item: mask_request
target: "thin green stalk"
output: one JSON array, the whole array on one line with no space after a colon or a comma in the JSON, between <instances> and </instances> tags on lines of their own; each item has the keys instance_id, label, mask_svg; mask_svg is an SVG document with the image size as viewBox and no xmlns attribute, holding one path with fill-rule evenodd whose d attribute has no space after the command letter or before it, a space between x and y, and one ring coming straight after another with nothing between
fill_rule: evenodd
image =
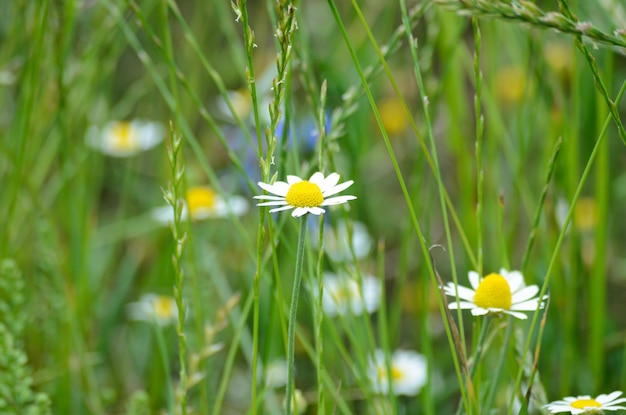
<instances>
[{"instance_id":1,"label":"thin green stalk","mask_svg":"<svg viewBox=\"0 0 626 415\"><path fill-rule=\"evenodd\" d=\"M606 120L600 132L577 187L573 198L570 203L570 207L562 229L559 236L548 266L545 279L539 294L540 299L545 295L556 263L565 234L574 212L575 205L579 198L585 183L588 177L594 162L600 150L612 118L610 115ZM517 375L514 390L517 391L520 387L524 367L521 364ZM530 347L532 336L528 336L524 348L521 361L524 362ZM539 313L535 312L533 316L529 330L530 333L534 332L537 322ZM615 102L620 102L622 96L626 90L626 80L621 87ZM513 400L511 400L507 414L512 415L513 409Z\"/></svg>"},{"instance_id":2,"label":"thin green stalk","mask_svg":"<svg viewBox=\"0 0 626 415\"><path fill-rule=\"evenodd\" d=\"M490 383L486 399L482 410L486 413L490 413L497 390L499 379L501 375L503 367L505 364L511 338L512 338L514 317L510 316L508 318L506 331L504 335L504 341L502 345L499 357L495 369L495 373L490 378Z\"/></svg>"},{"instance_id":3,"label":"thin green stalk","mask_svg":"<svg viewBox=\"0 0 626 415\"><path fill-rule=\"evenodd\" d=\"M476 141L475 152L477 175L477 191L476 214L477 238L477 259L478 267L477 271L479 275L483 276L483 205L484 183L483 156L484 120L481 101L482 92L483 76L480 67L480 53L481 35L477 17L472 17L472 23L474 38L474 69L475 85L474 106L476 130Z\"/></svg>"},{"instance_id":4,"label":"thin green stalk","mask_svg":"<svg viewBox=\"0 0 626 415\"><path fill-rule=\"evenodd\" d=\"M295 331L297 323L297 311L299 295L301 287L304 255L304 251L306 240L306 232L308 213L300 218L298 243L295 267L293 288L289 316L288 343L287 358L288 372L285 399L285 411L286 415L291 415L294 384L294 365L295 343Z\"/></svg>"},{"instance_id":5,"label":"thin green stalk","mask_svg":"<svg viewBox=\"0 0 626 415\"><path fill-rule=\"evenodd\" d=\"M173 125L169 125L172 143L168 148L168 156L171 169L168 189L163 191L164 197L174 210L174 220L171 227L172 235L176 245L172 258L172 262L174 269L174 296L178 310L177 333L178 334L180 375L177 397L180 401L182 415L186 415L187 411L187 344L185 332L186 305L183 296L183 285L185 276L181 262L184 248L187 238L186 232L182 230L182 214L183 206L181 185L184 179L184 166L181 161L182 136L174 131Z\"/></svg>"},{"instance_id":6,"label":"thin green stalk","mask_svg":"<svg viewBox=\"0 0 626 415\"><path fill-rule=\"evenodd\" d=\"M222 375L220 384L217 392L213 409L212 415L219 415L223 413L222 408L223 401L227 390L230 378L230 373L234 365L234 361L236 356L241 335L244 331L245 325L254 299L254 295L248 295L248 297L243 308L240 319L234 331L233 337L231 341L229 350L224 365L224 371Z\"/></svg>"},{"instance_id":7,"label":"thin green stalk","mask_svg":"<svg viewBox=\"0 0 626 415\"><path fill-rule=\"evenodd\" d=\"M387 383L388 383L388 390L387 397L392 403L393 413L399 413L398 399L394 391L392 377L392 364L390 355L391 349L390 350L387 312L386 293L384 279L381 283L381 288L378 322L380 329L380 342L382 349L384 352ZM378 275L382 277L385 275L385 265L384 260L385 246L383 241L379 241L377 248L377 265Z\"/></svg>"},{"instance_id":8,"label":"thin green stalk","mask_svg":"<svg viewBox=\"0 0 626 415\"><path fill-rule=\"evenodd\" d=\"M175 408L175 397L174 392L175 388L172 379L167 347L165 341L162 328L157 321L156 315L152 322L156 336L159 355L165 373L168 390L166 394L168 410L170 415L174 415L176 413Z\"/></svg>"},{"instance_id":9,"label":"thin green stalk","mask_svg":"<svg viewBox=\"0 0 626 415\"><path fill-rule=\"evenodd\" d=\"M333 15L338 25L345 43L349 51L359 76L380 130L393 166L405 200L413 226L416 231L423 254L428 267L431 280L435 286L439 286L436 278L435 273L428 248L416 215L412 200L408 192L407 187L388 136L384 127L377 107L374 99L347 32L336 7L333 0L327 0ZM466 392L462 380L459 359L454 348L454 342L450 326L450 322L444 317L443 321L447 337L451 350L454 364L462 394L466 397ZM441 314L445 315L446 311L441 295L437 299ZM373 43L376 48L380 58L382 55L380 50L375 43ZM383 57L380 62L385 62ZM353 2L353 6L358 7Z\"/></svg>"},{"instance_id":10,"label":"thin green stalk","mask_svg":"<svg viewBox=\"0 0 626 415\"><path fill-rule=\"evenodd\" d=\"M522 262L521 271L523 275L526 271L533 245L536 233L539 226L544 205L554 171L556 166L556 162L561 148L562 140L560 136L555 143L553 149L552 154L549 160L548 167L545 178L543 191L542 191L539 202L536 209L532 228L529 237Z\"/></svg>"},{"instance_id":11,"label":"thin green stalk","mask_svg":"<svg viewBox=\"0 0 626 415\"><path fill-rule=\"evenodd\" d=\"M318 293L315 309L315 334L316 356L316 377L318 393L318 415L325 415L324 388L322 377L324 359L323 326L323 297L324 293L323 274L323 267L324 249L323 245L324 227L324 220L325 216L321 215L319 223L318 246L318 258L316 270Z\"/></svg>"}]
</instances>

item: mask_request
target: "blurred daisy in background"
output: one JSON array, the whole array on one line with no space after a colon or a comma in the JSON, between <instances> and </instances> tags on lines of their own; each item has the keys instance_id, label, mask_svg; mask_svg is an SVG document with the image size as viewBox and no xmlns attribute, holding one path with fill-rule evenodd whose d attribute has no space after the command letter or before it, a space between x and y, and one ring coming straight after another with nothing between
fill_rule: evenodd
<instances>
[{"instance_id":1,"label":"blurred daisy in background","mask_svg":"<svg viewBox=\"0 0 626 415\"><path fill-rule=\"evenodd\" d=\"M395 95L383 99L377 104L379 111L381 120L385 129L389 135L397 135L403 133L409 125L409 120L406 114L399 98Z\"/></svg>"},{"instance_id":2,"label":"blurred daisy in background","mask_svg":"<svg viewBox=\"0 0 626 415\"><path fill-rule=\"evenodd\" d=\"M323 275L323 291L322 305L324 313L328 316L347 315L347 314L360 315L365 312L372 313L378 309L382 290L382 283L380 279L370 275L363 275L362 280L362 293L357 280L346 274L337 275L326 271ZM317 285L313 285L313 291L316 297L318 296L318 289Z\"/></svg>"},{"instance_id":3,"label":"blurred daisy in background","mask_svg":"<svg viewBox=\"0 0 626 415\"><path fill-rule=\"evenodd\" d=\"M266 202L258 203L257 206L278 206L268 211L271 213L290 209L294 209L292 213L292 217L299 217L308 213L319 215L325 212L324 206L342 204L357 198L349 195L343 196L333 196L352 186L353 180L338 184L340 176L336 173L332 173L326 177L320 172L315 172L309 180L304 180L297 176L287 175L287 182L277 181L273 184L259 182L258 186L273 195L262 195L254 196L255 199L270 200Z\"/></svg>"},{"instance_id":4,"label":"blurred daisy in background","mask_svg":"<svg viewBox=\"0 0 626 415\"><path fill-rule=\"evenodd\" d=\"M342 220L334 226L327 224L324 227L323 242L323 248L326 255L334 262L347 262L352 261L352 249L357 260L367 257L371 251L373 242L365 224L357 221L350 221L349 227L347 222ZM314 224L311 229L313 230L309 233L313 246L317 248L319 236Z\"/></svg>"},{"instance_id":5,"label":"blurred daisy in background","mask_svg":"<svg viewBox=\"0 0 626 415\"><path fill-rule=\"evenodd\" d=\"M104 127L100 128L92 125L88 130L86 136L86 142L89 146L98 150L104 154L114 157L130 157L153 148L163 140L165 136L165 130L161 124L154 122L142 120L134 120L130 122L122 121L114 121L107 123Z\"/></svg>"},{"instance_id":6,"label":"blurred daisy in background","mask_svg":"<svg viewBox=\"0 0 626 415\"><path fill-rule=\"evenodd\" d=\"M291 413L304 414L308 406L308 403L304 395L300 389L296 389L293 394L291 401ZM283 401L283 407L287 403L285 398Z\"/></svg>"},{"instance_id":7,"label":"blurred daisy in background","mask_svg":"<svg viewBox=\"0 0 626 415\"><path fill-rule=\"evenodd\" d=\"M497 96L502 103L507 104L516 104L521 102L530 92L526 90L529 88L529 82L525 68L520 66L510 65L502 68L497 72L495 80L495 87Z\"/></svg>"},{"instance_id":8,"label":"blurred daisy in background","mask_svg":"<svg viewBox=\"0 0 626 415\"><path fill-rule=\"evenodd\" d=\"M472 289L449 282L444 288L445 294L455 298L457 290L460 302L452 302L448 304L449 309L470 309L472 314L476 316L494 313L505 313L520 319L527 319L527 315L520 311L533 311L544 307L544 303L536 296L540 288L536 285L525 286L523 275L518 271L507 271L501 268L500 273L492 273L481 279L476 271L469 271L469 279Z\"/></svg>"},{"instance_id":9,"label":"blurred daisy in background","mask_svg":"<svg viewBox=\"0 0 626 415\"><path fill-rule=\"evenodd\" d=\"M378 393L385 394L389 393L389 386L390 378L394 394L399 395L413 396L418 394L427 381L427 362L424 356L414 351L400 350L396 350L390 358L390 369L391 373L388 373L384 352L378 348L370 360L369 375L374 391Z\"/></svg>"},{"instance_id":10,"label":"blurred daisy in background","mask_svg":"<svg viewBox=\"0 0 626 415\"><path fill-rule=\"evenodd\" d=\"M626 402L626 398L618 398L624 393L620 391L615 391L609 394L604 394L598 395L595 399L588 395L573 397L566 397L562 400L556 401L543 406L552 413L561 413L568 412L571 414L601 414L605 411L611 411L626 410L625 406L618 406L618 404Z\"/></svg>"},{"instance_id":11,"label":"blurred daisy in background","mask_svg":"<svg viewBox=\"0 0 626 415\"><path fill-rule=\"evenodd\" d=\"M174 298L170 296L151 294L143 294L139 301L128 304L127 308L127 312L130 319L151 322L156 322L162 326L173 324L178 320L178 309Z\"/></svg>"},{"instance_id":12,"label":"blurred daisy in background","mask_svg":"<svg viewBox=\"0 0 626 415\"><path fill-rule=\"evenodd\" d=\"M190 213L192 221L199 221L211 218L223 218L228 217L230 213L235 216L241 216L248 211L249 204L246 198L236 195L221 195L217 193L210 187L199 186L188 189L184 203L182 215L181 219L185 221ZM153 218L157 221L164 224L168 224L174 221L174 212L172 206L167 205L153 209L152 214Z\"/></svg>"},{"instance_id":13,"label":"blurred daisy in background","mask_svg":"<svg viewBox=\"0 0 626 415\"><path fill-rule=\"evenodd\" d=\"M265 382L268 388L279 388L285 386L287 381L288 367L286 359L276 359L269 362L265 368Z\"/></svg>"},{"instance_id":14,"label":"blurred daisy in background","mask_svg":"<svg viewBox=\"0 0 626 415\"><path fill-rule=\"evenodd\" d=\"M230 102L230 106L226 99L222 96L219 96L217 100L217 106L220 113L228 122L235 123L237 119L241 120L243 122L247 122L252 117L251 115L253 107L252 97L249 91L245 88L240 89L227 92L228 98Z\"/></svg>"}]
</instances>

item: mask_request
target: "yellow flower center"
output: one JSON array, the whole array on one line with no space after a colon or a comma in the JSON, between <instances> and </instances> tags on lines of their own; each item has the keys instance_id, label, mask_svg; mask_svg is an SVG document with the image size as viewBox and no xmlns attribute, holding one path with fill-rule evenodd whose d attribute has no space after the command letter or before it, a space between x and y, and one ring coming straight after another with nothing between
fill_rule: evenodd
<instances>
[{"instance_id":1,"label":"yellow flower center","mask_svg":"<svg viewBox=\"0 0 626 415\"><path fill-rule=\"evenodd\" d=\"M391 377L393 381L398 381L404 378L404 372L396 366L392 365L391 372ZM381 380L387 379L387 372L385 367L383 366L379 366L377 371L378 377Z\"/></svg>"},{"instance_id":2,"label":"yellow flower center","mask_svg":"<svg viewBox=\"0 0 626 415\"><path fill-rule=\"evenodd\" d=\"M131 150L135 149L138 145L137 141L133 133L130 122L119 122L112 127L111 132L111 143L114 148L121 150Z\"/></svg>"},{"instance_id":3,"label":"yellow flower center","mask_svg":"<svg viewBox=\"0 0 626 415\"><path fill-rule=\"evenodd\" d=\"M409 121L399 100L395 98L389 98L382 101L379 105L380 117L385 128L389 134L395 134L402 133L407 128Z\"/></svg>"},{"instance_id":4,"label":"yellow flower center","mask_svg":"<svg viewBox=\"0 0 626 415\"><path fill-rule=\"evenodd\" d=\"M478 306L485 309L493 308L497 308L506 310L510 309L512 302L512 295L509 284L503 276L499 274L493 273L486 276L480 283L474 295L474 303Z\"/></svg>"},{"instance_id":5,"label":"yellow flower center","mask_svg":"<svg viewBox=\"0 0 626 415\"><path fill-rule=\"evenodd\" d=\"M590 407L601 407L601 404L594 399L580 399L575 401L570 404L571 407L577 409L582 409Z\"/></svg>"},{"instance_id":6,"label":"yellow flower center","mask_svg":"<svg viewBox=\"0 0 626 415\"><path fill-rule=\"evenodd\" d=\"M320 187L316 184L315 184L305 180L291 185L286 195L286 200L289 205L296 207L318 207L323 203L324 199Z\"/></svg>"},{"instance_id":7,"label":"yellow flower center","mask_svg":"<svg viewBox=\"0 0 626 415\"><path fill-rule=\"evenodd\" d=\"M215 205L216 197L216 193L212 189L205 187L195 187L187 190L186 196L188 207L192 218L202 211L209 211L213 209Z\"/></svg>"},{"instance_id":8,"label":"yellow flower center","mask_svg":"<svg viewBox=\"0 0 626 415\"><path fill-rule=\"evenodd\" d=\"M153 300L153 307L157 318L162 319L166 319L170 318L174 315L175 305L171 298L166 296L159 296Z\"/></svg>"}]
</instances>

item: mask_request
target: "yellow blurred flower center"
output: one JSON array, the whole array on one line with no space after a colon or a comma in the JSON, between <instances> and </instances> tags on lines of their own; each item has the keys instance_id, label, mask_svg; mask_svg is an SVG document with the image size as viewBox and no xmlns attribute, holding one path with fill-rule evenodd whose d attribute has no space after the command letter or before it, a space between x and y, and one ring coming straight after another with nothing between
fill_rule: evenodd
<instances>
[{"instance_id":1,"label":"yellow blurred flower center","mask_svg":"<svg viewBox=\"0 0 626 415\"><path fill-rule=\"evenodd\" d=\"M493 273L486 276L480 283L474 295L474 303L478 306L485 309L496 308L506 310L510 309L512 302L512 295L509 284L503 276L499 274Z\"/></svg>"},{"instance_id":2,"label":"yellow blurred flower center","mask_svg":"<svg viewBox=\"0 0 626 415\"><path fill-rule=\"evenodd\" d=\"M155 314L157 318L161 319L165 319L170 318L174 315L175 305L171 298L166 296L159 296L153 300L153 305Z\"/></svg>"},{"instance_id":3,"label":"yellow blurred flower center","mask_svg":"<svg viewBox=\"0 0 626 415\"><path fill-rule=\"evenodd\" d=\"M352 298L353 293L349 286L343 285L339 287L332 293L332 297L335 301L335 302L339 304Z\"/></svg>"},{"instance_id":4,"label":"yellow blurred flower center","mask_svg":"<svg viewBox=\"0 0 626 415\"><path fill-rule=\"evenodd\" d=\"M405 375L403 371L396 366L392 364L391 373L391 377L393 381L398 381L404 378ZM383 366L379 366L377 371L378 377L381 380L387 379L387 371L385 367Z\"/></svg>"},{"instance_id":5,"label":"yellow blurred flower center","mask_svg":"<svg viewBox=\"0 0 626 415\"><path fill-rule=\"evenodd\" d=\"M111 132L111 143L114 148L121 150L132 150L138 147L138 143L132 129L131 123L127 122L119 122L112 127Z\"/></svg>"},{"instance_id":6,"label":"yellow blurred flower center","mask_svg":"<svg viewBox=\"0 0 626 415\"><path fill-rule=\"evenodd\" d=\"M527 83L526 75L522 69L518 67L506 67L497 73L496 78L496 85L498 96L503 102L511 104L517 103L522 100L526 91Z\"/></svg>"},{"instance_id":7,"label":"yellow blurred flower center","mask_svg":"<svg viewBox=\"0 0 626 415\"><path fill-rule=\"evenodd\" d=\"M395 98L388 98L382 101L379 105L379 110L382 123L389 134L397 134L403 132L407 127L409 121L405 113L400 100L394 97Z\"/></svg>"},{"instance_id":8,"label":"yellow blurred flower center","mask_svg":"<svg viewBox=\"0 0 626 415\"><path fill-rule=\"evenodd\" d=\"M323 203L324 199L320 187L316 184L315 184L305 180L290 186L285 198L288 204L295 207L318 207Z\"/></svg>"},{"instance_id":9,"label":"yellow blurred flower center","mask_svg":"<svg viewBox=\"0 0 626 415\"><path fill-rule=\"evenodd\" d=\"M592 231L595 227L598 221L598 211L596 203L593 198L582 198L578 200L575 206L574 213L574 222L578 229L582 231Z\"/></svg>"},{"instance_id":10,"label":"yellow blurred flower center","mask_svg":"<svg viewBox=\"0 0 626 415\"><path fill-rule=\"evenodd\" d=\"M205 211L214 209L216 198L216 193L212 189L205 187L196 187L188 190L186 196L187 202L191 216L193 217L200 211L204 210Z\"/></svg>"},{"instance_id":11,"label":"yellow blurred flower center","mask_svg":"<svg viewBox=\"0 0 626 415\"><path fill-rule=\"evenodd\" d=\"M577 409L584 409L590 407L601 407L601 404L594 399L580 399L575 401L570 404L571 407Z\"/></svg>"}]
</instances>

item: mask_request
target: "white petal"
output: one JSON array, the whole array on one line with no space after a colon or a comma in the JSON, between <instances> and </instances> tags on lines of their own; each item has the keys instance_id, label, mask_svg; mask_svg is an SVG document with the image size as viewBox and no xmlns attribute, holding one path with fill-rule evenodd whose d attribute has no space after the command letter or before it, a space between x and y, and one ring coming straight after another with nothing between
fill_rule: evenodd
<instances>
[{"instance_id":1,"label":"white petal","mask_svg":"<svg viewBox=\"0 0 626 415\"><path fill-rule=\"evenodd\" d=\"M315 215L320 215L326 212L325 211L325 210L319 207L309 207L309 212Z\"/></svg>"},{"instance_id":2,"label":"white petal","mask_svg":"<svg viewBox=\"0 0 626 415\"><path fill-rule=\"evenodd\" d=\"M269 213L272 213L281 211L291 209L294 207L290 205L286 205L278 208L274 208L269 211Z\"/></svg>"},{"instance_id":3,"label":"white petal","mask_svg":"<svg viewBox=\"0 0 626 415\"><path fill-rule=\"evenodd\" d=\"M338 196L327 199L324 200L321 206L327 206L341 204L345 203L351 200L355 200L357 198L354 196L347 195L345 196Z\"/></svg>"},{"instance_id":4,"label":"white petal","mask_svg":"<svg viewBox=\"0 0 626 415\"><path fill-rule=\"evenodd\" d=\"M475 271L469 271L468 276L471 286L474 290L477 289L480 283L480 278L479 274Z\"/></svg>"},{"instance_id":5,"label":"white petal","mask_svg":"<svg viewBox=\"0 0 626 415\"><path fill-rule=\"evenodd\" d=\"M523 311L533 311L537 310L539 301L536 299L532 299L534 300L530 300L512 305L510 309L512 310Z\"/></svg>"},{"instance_id":6,"label":"white petal","mask_svg":"<svg viewBox=\"0 0 626 415\"><path fill-rule=\"evenodd\" d=\"M281 181L277 181L272 185L266 183L260 182L257 183L262 189L279 196L285 197L290 187L290 185L286 183Z\"/></svg>"},{"instance_id":7,"label":"white petal","mask_svg":"<svg viewBox=\"0 0 626 415\"><path fill-rule=\"evenodd\" d=\"M302 181L302 179L300 177L291 175L288 175L287 178L287 182L289 185L293 185L294 184Z\"/></svg>"},{"instance_id":8,"label":"white petal","mask_svg":"<svg viewBox=\"0 0 626 415\"><path fill-rule=\"evenodd\" d=\"M326 191L331 189L336 186L339 181L340 177L340 175L336 173L331 173L330 175L326 177L320 187L323 193Z\"/></svg>"},{"instance_id":9,"label":"white petal","mask_svg":"<svg viewBox=\"0 0 626 415\"><path fill-rule=\"evenodd\" d=\"M488 314L489 311L483 308L476 306L476 308L472 309L471 312L472 315L476 316Z\"/></svg>"},{"instance_id":10,"label":"white petal","mask_svg":"<svg viewBox=\"0 0 626 415\"><path fill-rule=\"evenodd\" d=\"M300 217L309 212L309 208L305 207L296 207L292 213L292 216L295 217Z\"/></svg>"},{"instance_id":11,"label":"white petal","mask_svg":"<svg viewBox=\"0 0 626 415\"><path fill-rule=\"evenodd\" d=\"M512 301L514 304L523 302L528 300L536 295L539 291L539 287L536 285L531 285L520 290L512 295Z\"/></svg>"},{"instance_id":12,"label":"white petal","mask_svg":"<svg viewBox=\"0 0 626 415\"><path fill-rule=\"evenodd\" d=\"M515 293L519 289L524 286L524 279L522 274L518 271L512 271L508 272L502 268L500 273L504 276L508 283L512 293Z\"/></svg>"},{"instance_id":13,"label":"white petal","mask_svg":"<svg viewBox=\"0 0 626 415\"><path fill-rule=\"evenodd\" d=\"M508 310L503 310L503 313L508 314L519 319L525 320L529 317L526 314L519 312Z\"/></svg>"},{"instance_id":14,"label":"white petal","mask_svg":"<svg viewBox=\"0 0 626 415\"><path fill-rule=\"evenodd\" d=\"M595 400L600 403L602 404L611 403L613 404L615 402L610 402L622 395L623 392L619 391L615 391L609 394L602 394L596 397ZM626 398L622 398L625 400L626 402Z\"/></svg>"},{"instance_id":15,"label":"white petal","mask_svg":"<svg viewBox=\"0 0 626 415\"><path fill-rule=\"evenodd\" d=\"M272 200L280 200L284 201L286 197L282 196L263 195L257 195L252 197L255 199Z\"/></svg>"},{"instance_id":16,"label":"white petal","mask_svg":"<svg viewBox=\"0 0 626 415\"><path fill-rule=\"evenodd\" d=\"M469 301L473 301L475 295L475 291L465 287L459 285L457 286L458 294L459 298L465 300ZM449 281L448 286L444 287L444 291L449 295L456 298L455 287L453 283Z\"/></svg>"},{"instance_id":17,"label":"white petal","mask_svg":"<svg viewBox=\"0 0 626 415\"><path fill-rule=\"evenodd\" d=\"M315 172L309 179L309 183L310 182L319 186L323 193L323 184L325 180L324 177L323 173L319 172Z\"/></svg>"},{"instance_id":18,"label":"white petal","mask_svg":"<svg viewBox=\"0 0 626 415\"><path fill-rule=\"evenodd\" d=\"M458 302L458 303L456 301L448 303L448 308L451 309L473 309L478 307L473 303L464 301L462 301Z\"/></svg>"},{"instance_id":19,"label":"white petal","mask_svg":"<svg viewBox=\"0 0 626 415\"><path fill-rule=\"evenodd\" d=\"M275 200L271 201L259 203L255 206L271 206L288 205L288 203L284 200Z\"/></svg>"},{"instance_id":20,"label":"white petal","mask_svg":"<svg viewBox=\"0 0 626 415\"><path fill-rule=\"evenodd\" d=\"M335 186L322 192L324 197L325 198L326 198L333 195L338 193L346 189L352 185L354 181L350 180Z\"/></svg>"}]
</instances>

